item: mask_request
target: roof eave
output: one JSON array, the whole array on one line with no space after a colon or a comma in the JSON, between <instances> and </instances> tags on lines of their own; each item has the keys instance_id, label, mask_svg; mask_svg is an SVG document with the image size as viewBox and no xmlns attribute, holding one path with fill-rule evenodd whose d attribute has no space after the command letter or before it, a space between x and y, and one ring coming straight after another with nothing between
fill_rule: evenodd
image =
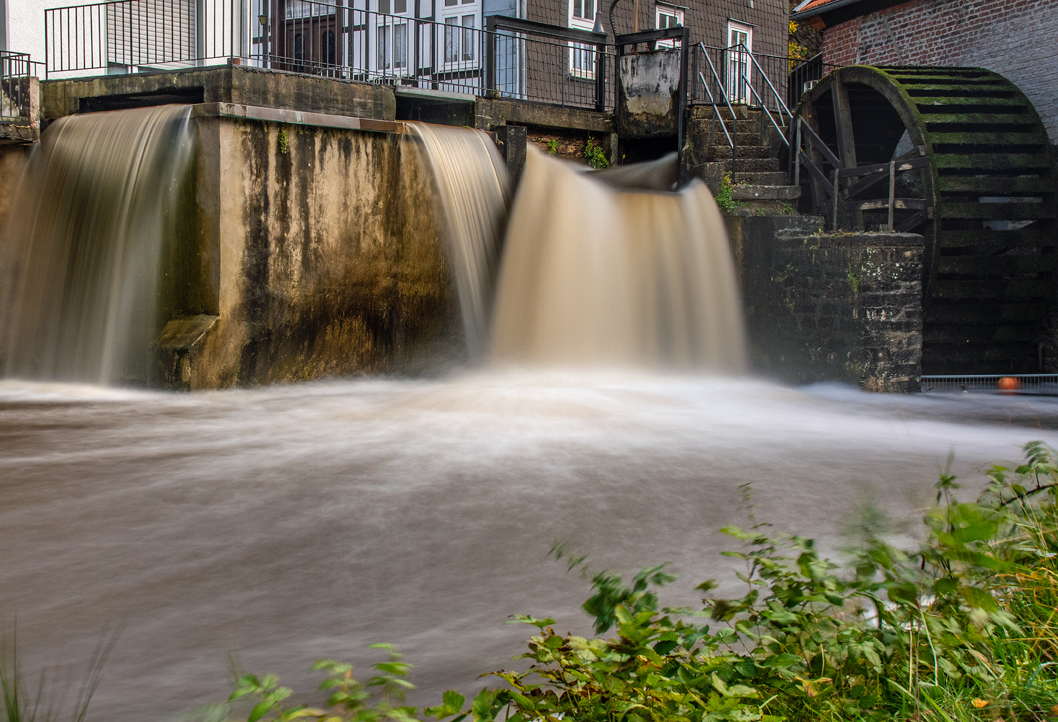
<instances>
[{"instance_id":1,"label":"roof eave","mask_svg":"<svg viewBox=\"0 0 1058 722\"><path fill-rule=\"evenodd\" d=\"M835 0L819 7L799 12L797 9L807 4L812 0L805 0L805 2L800 3L790 16L792 20L799 21L814 17L833 10L860 2L862 0Z\"/></svg>"}]
</instances>

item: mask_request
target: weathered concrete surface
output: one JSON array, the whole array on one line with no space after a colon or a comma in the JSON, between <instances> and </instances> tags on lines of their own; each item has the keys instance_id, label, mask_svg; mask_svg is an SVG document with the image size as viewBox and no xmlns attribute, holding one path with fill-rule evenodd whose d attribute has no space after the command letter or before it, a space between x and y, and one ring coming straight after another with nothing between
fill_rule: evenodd
<instances>
[{"instance_id":1,"label":"weathered concrete surface","mask_svg":"<svg viewBox=\"0 0 1058 722\"><path fill-rule=\"evenodd\" d=\"M198 248L185 256L183 274L195 288L173 312L173 321L200 315L218 316L216 323L188 352L190 359L169 361L168 382L193 389L300 380L329 376L423 369L440 355L459 353L461 336L446 259L434 218L430 181L420 169L415 142L402 136L217 117L198 117L194 186Z\"/></svg>"},{"instance_id":2,"label":"weathered concrete surface","mask_svg":"<svg viewBox=\"0 0 1058 722\"><path fill-rule=\"evenodd\" d=\"M589 131L602 134L614 132L612 113L602 113L587 109L564 107L526 101L501 99L478 98L475 104L475 127L485 130L492 130L498 126L509 124L537 127Z\"/></svg>"},{"instance_id":3,"label":"weathered concrete surface","mask_svg":"<svg viewBox=\"0 0 1058 722\"><path fill-rule=\"evenodd\" d=\"M618 102L620 106L618 134L623 138L639 138L676 135L678 130L679 100L679 87L681 68L679 51L667 50L655 51L621 56L619 64Z\"/></svg>"},{"instance_id":4,"label":"weathered concrete surface","mask_svg":"<svg viewBox=\"0 0 1058 722\"><path fill-rule=\"evenodd\" d=\"M15 110L20 111L17 119L0 121L0 145L33 143L40 139L40 86L37 78L31 77L9 82L19 85L24 101L19 108L15 107L14 99L8 97L7 88L0 90L0 101L5 115L13 117Z\"/></svg>"},{"instance_id":5,"label":"weathered concrete surface","mask_svg":"<svg viewBox=\"0 0 1058 722\"><path fill-rule=\"evenodd\" d=\"M728 218L740 270L752 362L758 371L796 384L828 380L854 383L871 392L913 392L920 388L922 333L922 285L923 237L913 234L822 234L820 219Z\"/></svg>"},{"instance_id":6,"label":"weathered concrete surface","mask_svg":"<svg viewBox=\"0 0 1058 722\"><path fill-rule=\"evenodd\" d=\"M396 116L396 103L393 89L385 86L234 65L204 69L165 71L127 75L103 76L71 80L50 80L41 83L42 117L52 119L79 112L175 102L200 103L232 103L393 121Z\"/></svg>"},{"instance_id":7,"label":"weathered concrete surface","mask_svg":"<svg viewBox=\"0 0 1058 722\"><path fill-rule=\"evenodd\" d=\"M12 203L16 189L30 156L31 146L13 144L9 145L0 145L0 235L6 227Z\"/></svg>"}]
</instances>

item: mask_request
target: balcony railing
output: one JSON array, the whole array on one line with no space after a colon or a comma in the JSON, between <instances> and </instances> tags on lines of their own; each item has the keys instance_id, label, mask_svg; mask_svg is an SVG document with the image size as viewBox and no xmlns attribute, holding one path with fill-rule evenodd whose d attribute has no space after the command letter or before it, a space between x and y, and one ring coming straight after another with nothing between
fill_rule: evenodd
<instances>
[{"instance_id":1,"label":"balcony railing","mask_svg":"<svg viewBox=\"0 0 1058 722\"><path fill-rule=\"evenodd\" d=\"M31 112L30 101L30 79L34 74L34 65L29 54L5 51L0 51L0 121L10 122L28 118Z\"/></svg>"},{"instance_id":2,"label":"balcony railing","mask_svg":"<svg viewBox=\"0 0 1058 722\"><path fill-rule=\"evenodd\" d=\"M696 79L691 95L691 104L713 104L726 97L731 103L766 107L776 113L784 108L794 111L804 92L837 66L823 62L821 54L807 61L795 58L752 52L742 45L725 48L710 47L698 44L692 57L692 78ZM717 70L715 76L710 70L710 64Z\"/></svg>"},{"instance_id":3,"label":"balcony railing","mask_svg":"<svg viewBox=\"0 0 1058 722\"><path fill-rule=\"evenodd\" d=\"M461 9L463 4L440 4L435 18L413 18L415 0L380 0L381 13L356 8L340 0L118 0L109 2L46 10L46 61L48 77L69 77L94 72L123 73L224 64L234 57L251 66L352 80L487 96L524 99L588 108L611 107L613 52L602 34L489 16L487 28L481 28L478 13Z\"/></svg>"}]
</instances>

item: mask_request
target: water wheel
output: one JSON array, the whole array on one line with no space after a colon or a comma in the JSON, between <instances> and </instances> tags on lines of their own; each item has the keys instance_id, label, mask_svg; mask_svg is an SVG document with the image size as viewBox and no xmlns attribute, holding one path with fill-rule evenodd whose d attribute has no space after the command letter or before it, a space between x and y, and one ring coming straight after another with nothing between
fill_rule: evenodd
<instances>
[{"instance_id":1,"label":"water wheel","mask_svg":"<svg viewBox=\"0 0 1058 722\"><path fill-rule=\"evenodd\" d=\"M1039 337L1046 323L1058 268L1056 217L1058 178L1046 131L1030 102L1011 82L991 71L972 68L889 67L851 66L834 71L805 94L797 114L833 152L813 150L813 160L828 179L837 161L845 168L919 159L896 173L894 230L922 233L926 240L923 286L924 298L923 374L1032 373L1040 369ZM854 208L837 213L839 228L875 230L889 221L889 172L840 181L841 205ZM810 181L810 210L833 221L834 205L818 175Z\"/></svg>"}]
</instances>

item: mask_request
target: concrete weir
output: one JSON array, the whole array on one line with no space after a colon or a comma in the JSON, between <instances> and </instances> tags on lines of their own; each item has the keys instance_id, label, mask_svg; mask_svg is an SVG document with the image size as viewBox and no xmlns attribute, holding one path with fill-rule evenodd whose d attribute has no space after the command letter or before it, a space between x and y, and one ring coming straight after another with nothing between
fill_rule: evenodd
<instances>
[{"instance_id":1,"label":"concrete weir","mask_svg":"<svg viewBox=\"0 0 1058 722\"><path fill-rule=\"evenodd\" d=\"M158 344L159 375L166 384L196 389L395 370L424 365L426 358L458 348L459 328L453 293L434 212L431 181L416 158L416 144L402 139L403 123L218 103L205 103L191 110L197 140L193 171L193 201L185 204L197 216L190 247L175 260L176 273L183 275L187 302L164 329Z\"/></svg>"},{"instance_id":2,"label":"concrete weir","mask_svg":"<svg viewBox=\"0 0 1058 722\"><path fill-rule=\"evenodd\" d=\"M43 125L69 114L171 103L192 103L190 121L195 137L192 167L180 192L176 239L166 247L160 284L159 317L150 378L127 380L186 389L216 388L361 373L420 371L444 359L465 356L458 306L434 201L432 180L404 123L395 121L395 97L392 88L234 67L40 83ZM31 155L25 145L0 146L0 177L8 199ZM10 213L6 203L0 203L1 224Z\"/></svg>"}]
</instances>

